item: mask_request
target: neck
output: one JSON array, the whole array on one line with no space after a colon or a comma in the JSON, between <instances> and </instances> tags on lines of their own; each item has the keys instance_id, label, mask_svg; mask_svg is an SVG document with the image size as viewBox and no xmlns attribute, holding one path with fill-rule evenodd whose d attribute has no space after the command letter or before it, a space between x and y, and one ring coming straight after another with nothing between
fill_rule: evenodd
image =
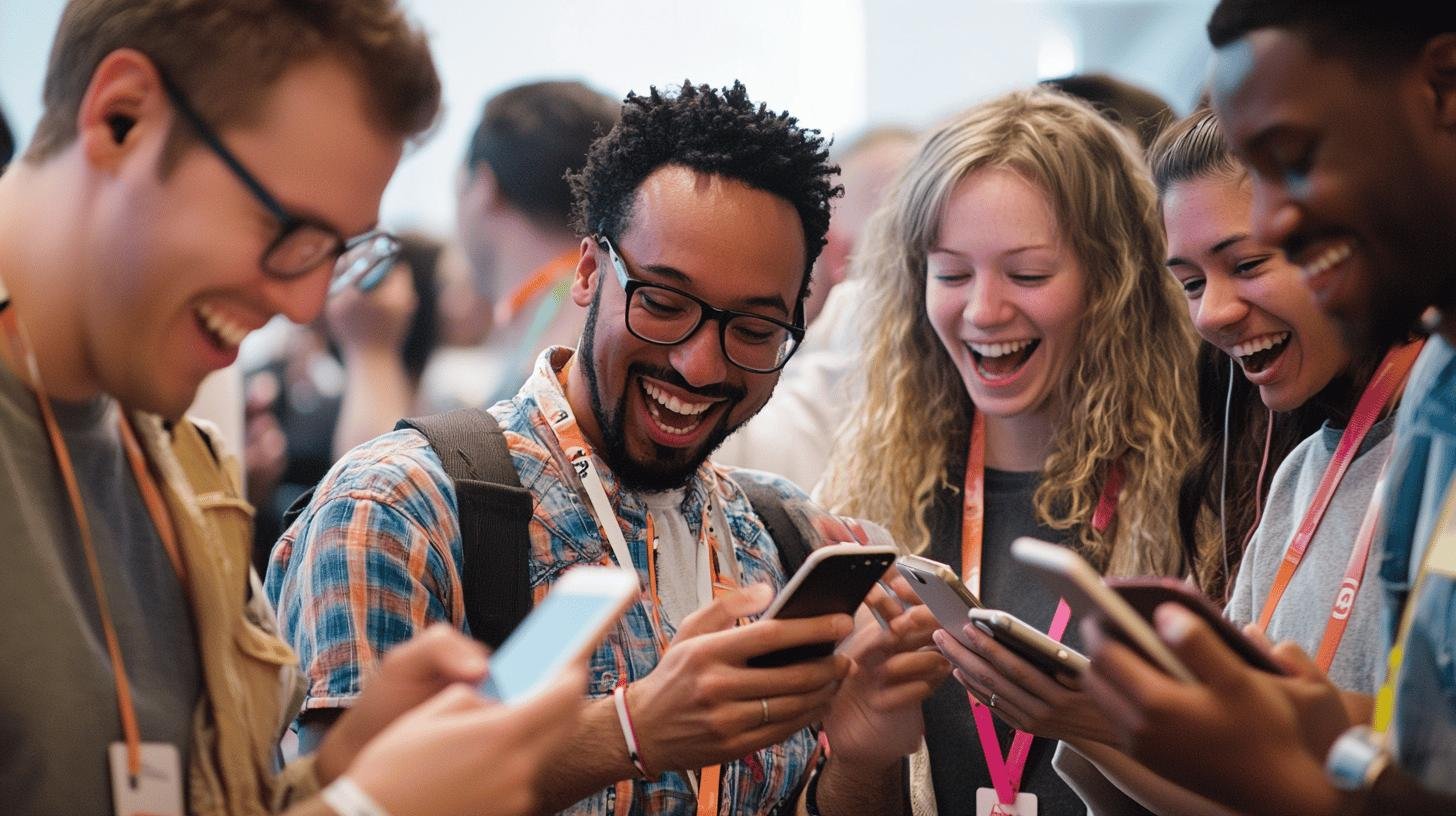
<instances>
[{"instance_id":1,"label":"neck","mask_svg":"<svg viewBox=\"0 0 1456 816\"><path fill-rule=\"evenodd\" d=\"M539 267L578 245L579 239L570 233L543 230L523 217L513 216L504 220L496 234L494 262L500 284L499 297L506 297L529 278Z\"/></svg>"},{"instance_id":2,"label":"neck","mask_svg":"<svg viewBox=\"0 0 1456 816\"><path fill-rule=\"evenodd\" d=\"M83 290L81 247L75 236L83 217L77 205L88 197L79 180L67 177L70 164L64 155L51 158L40 166L17 160L0 179L0 274L35 356L47 394L65 401L81 401L96 396L101 389L85 355L75 294Z\"/></svg>"},{"instance_id":3,"label":"neck","mask_svg":"<svg viewBox=\"0 0 1456 816\"><path fill-rule=\"evenodd\" d=\"M601 431L592 407L591 387L580 359L580 352L576 352L568 364L565 386L565 394L570 408L584 439L596 450L600 450L602 440Z\"/></svg>"},{"instance_id":4,"label":"neck","mask_svg":"<svg viewBox=\"0 0 1456 816\"><path fill-rule=\"evenodd\" d=\"M1036 472L1042 470L1049 451L1052 432L1051 412L1037 411L1010 417L985 416L985 465L998 470L1021 472Z\"/></svg>"}]
</instances>

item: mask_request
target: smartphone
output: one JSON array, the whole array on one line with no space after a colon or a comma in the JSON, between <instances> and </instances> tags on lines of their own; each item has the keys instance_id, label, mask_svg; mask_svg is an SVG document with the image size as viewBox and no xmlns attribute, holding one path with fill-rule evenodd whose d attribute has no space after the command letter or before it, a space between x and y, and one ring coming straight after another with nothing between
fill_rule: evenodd
<instances>
[{"instance_id":1,"label":"smartphone","mask_svg":"<svg viewBox=\"0 0 1456 816\"><path fill-rule=\"evenodd\" d=\"M964 584L950 567L940 562L920 556L911 555L899 558L896 563L897 569L920 599L933 613L943 629L969 649L971 645L963 631L969 611L982 607L979 600Z\"/></svg>"},{"instance_id":2,"label":"smartphone","mask_svg":"<svg viewBox=\"0 0 1456 816\"><path fill-rule=\"evenodd\" d=\"M981 608L970 610L968 617L970 621L1002 645L1046 674L1079 676L1088 666L1088 659L1079 652L1058 642L1028 623L1009 613L1001 610Z\"/></svg>"},{"instance_id":3,"label":"smartphone","mask_svg":"<svg viewBox=\"0 0 1456 816\"><path fill-rule=\"evenodd\" d=\"M564 573L539 605L522 621L490 659L489 673L479 689L483 695L509 704L527 699L547 686L571 662L585 659L641 592L636 571L614 567L578 566Z\"/></svg>"},{"instance_id":4,"label":"smartphone","mask_svg":"<svg viewBox=\"0 0 1456 816\"><path fill-rule=\"evenodd\" d=\"M1284 673L1268 654L1227 619L1212 601L1183 582L1172 578L1109 578L1106 582L1146 620L1151 622L1157 606L1167 602L1178 603L1198 616L1218 634L1225 644L1251 666L1276 674Z\"/></svg>"},{"instance_id":5,"label":"smartphone","mask_svg":"<svg viewBox=\"0 0 1456 816\"><path fill-rule=\"evenodd\" d=\"M853 614L875 583L894 562L897 552L893 546L847 543L824 546L813 551L759 619L814 617L834 613ZM826 656L832 653L835 647L833 641L792 647L756 656L746 662L751 667L776 667Z\"/></svg>"},{"instance_id":6,"label":"smartphone","mask_svg":"<svg viewBox=\"0 0 1456 816\"><path fill-rule=\"evenodd\" d=\"M1012 556L1040 574L1064 597L1074 610L1087 614L1100 615L1110 634L1126 644L1163 671L1176 679L1192 682L1196 678L1157 635L1147 620L1102 580L1102 576L1075 552L1065 547L1027 537L1020 537L1011 544Z\"/></svg>"}]
</instances>

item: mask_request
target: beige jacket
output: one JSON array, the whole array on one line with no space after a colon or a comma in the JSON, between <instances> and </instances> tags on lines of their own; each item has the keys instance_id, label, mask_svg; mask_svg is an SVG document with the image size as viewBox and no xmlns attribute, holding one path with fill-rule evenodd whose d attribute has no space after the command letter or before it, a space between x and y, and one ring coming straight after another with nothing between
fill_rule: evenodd
<instances>
[{"instance_id":1,"label":"beige jacket","mask_svg":"<svg viewBox=\"0 0 1456 816\"><path fill-rule=\"evenodd\" d=\"M194 816L246 816L275 813L317 792L319 786L310 759L292 763L280 773L275 770L279 737L299 709L303 687L294 652L279 638L276 621L250 562L253 509L242 497L239 461L222 449L208 431L188 419L170 426L154 415L136 413L131 418L171 514L187 574L186 585L201 662L204 691L194 715L190 767L188 812Z\"/></svg>"}]
</instances>

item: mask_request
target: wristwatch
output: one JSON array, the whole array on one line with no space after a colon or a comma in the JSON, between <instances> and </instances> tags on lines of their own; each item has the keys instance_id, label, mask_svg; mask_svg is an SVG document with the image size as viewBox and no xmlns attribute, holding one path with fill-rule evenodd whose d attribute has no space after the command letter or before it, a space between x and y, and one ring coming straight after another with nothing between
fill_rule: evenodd
<instances>
[{"instance_id":1,"label":"wristwatch","mask_svg":"<svg viewBox=\"0 0 1456 816\"><path fill-rule=\"evenodd\" d=\"M1361 725L1350 728L1341 735L1331 747L1326 760L1326 773L1333 786L1342 791L1357 792L1369 790L1390 763L1390 756L1383 744L1383 735L1375 733L1369 726Z\"/></svg>"}]
</instances>

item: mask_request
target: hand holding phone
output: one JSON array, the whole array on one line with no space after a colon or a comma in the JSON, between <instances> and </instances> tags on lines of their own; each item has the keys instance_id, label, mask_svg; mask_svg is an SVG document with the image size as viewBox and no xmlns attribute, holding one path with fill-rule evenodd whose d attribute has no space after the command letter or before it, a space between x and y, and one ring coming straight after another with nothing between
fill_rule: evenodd
<instances>
[{"instance_id":1,"label":"hand holding phone","mask_svg":"<svg viewBox=\"0 0 1456 816\"><path fill-rule=\"evenodd\" d=\"M1053 676L1062 675L1079 676L1087 667L1088 659L1081 653L1056 641L1038 629L1007 612L985 608L972 610L967 614L970 621L1000 644L1044 673Z\"/></svg>"},{"instance_id":2,"label":"hand holding phone","mask_svg":"<svg viewBox=\"0 0 1456 816\"><path fill-rule=\"evenodd\" d=\"M876 582L895 560L896 550L890 545L834 544L814 550L764 613L760 620L780 618L805 618L838 613L852 615ZM832 654L835 643L827 642L784 649L749 658L746 665L757 668L781 666Z\"/></svg>"},{"instance_id":3,"label":"hand holding phone","mask_svg":"<svg viewBox=\"0 0 1456 816\"><path fill-rule=\"evenodd\" d=\"M479 689L483 695L507 703L515 703L529 698L544 688L571 662L585 659L626 609L641 593L636 571L612 567L579 566L566 572L541 602L512 633L491 658L489 672Z\"/></svg>"},{"instance_id":4,"label":"hand holding phone","mask_svg":"<svg viewBox=\"0 0 1456 816\"><path fill-rule=\"evenodd\" d=\"M1149 592L1139 596L1139 603L1148 604L1145 616L1112 587L1083 559L1070 549L1023 536L1012 543L1012 555L1041 574L1058 589L1075 610L1098 616L1111 636L1123 642L1166 673L1179 680L1194 681L1195 677L1158 636L1151 625L1151 613L1162 600L1181 602L1188 600L1189 590L1175 591L1162 581L1154 581L1160 587L1157 599ZM1247 661L1258 668L1279 673L1278 666L1215 611L1210 620L1224 641ZM1190 609L1207 620L1208 610Z\"/></svg>"}]
</instances>

